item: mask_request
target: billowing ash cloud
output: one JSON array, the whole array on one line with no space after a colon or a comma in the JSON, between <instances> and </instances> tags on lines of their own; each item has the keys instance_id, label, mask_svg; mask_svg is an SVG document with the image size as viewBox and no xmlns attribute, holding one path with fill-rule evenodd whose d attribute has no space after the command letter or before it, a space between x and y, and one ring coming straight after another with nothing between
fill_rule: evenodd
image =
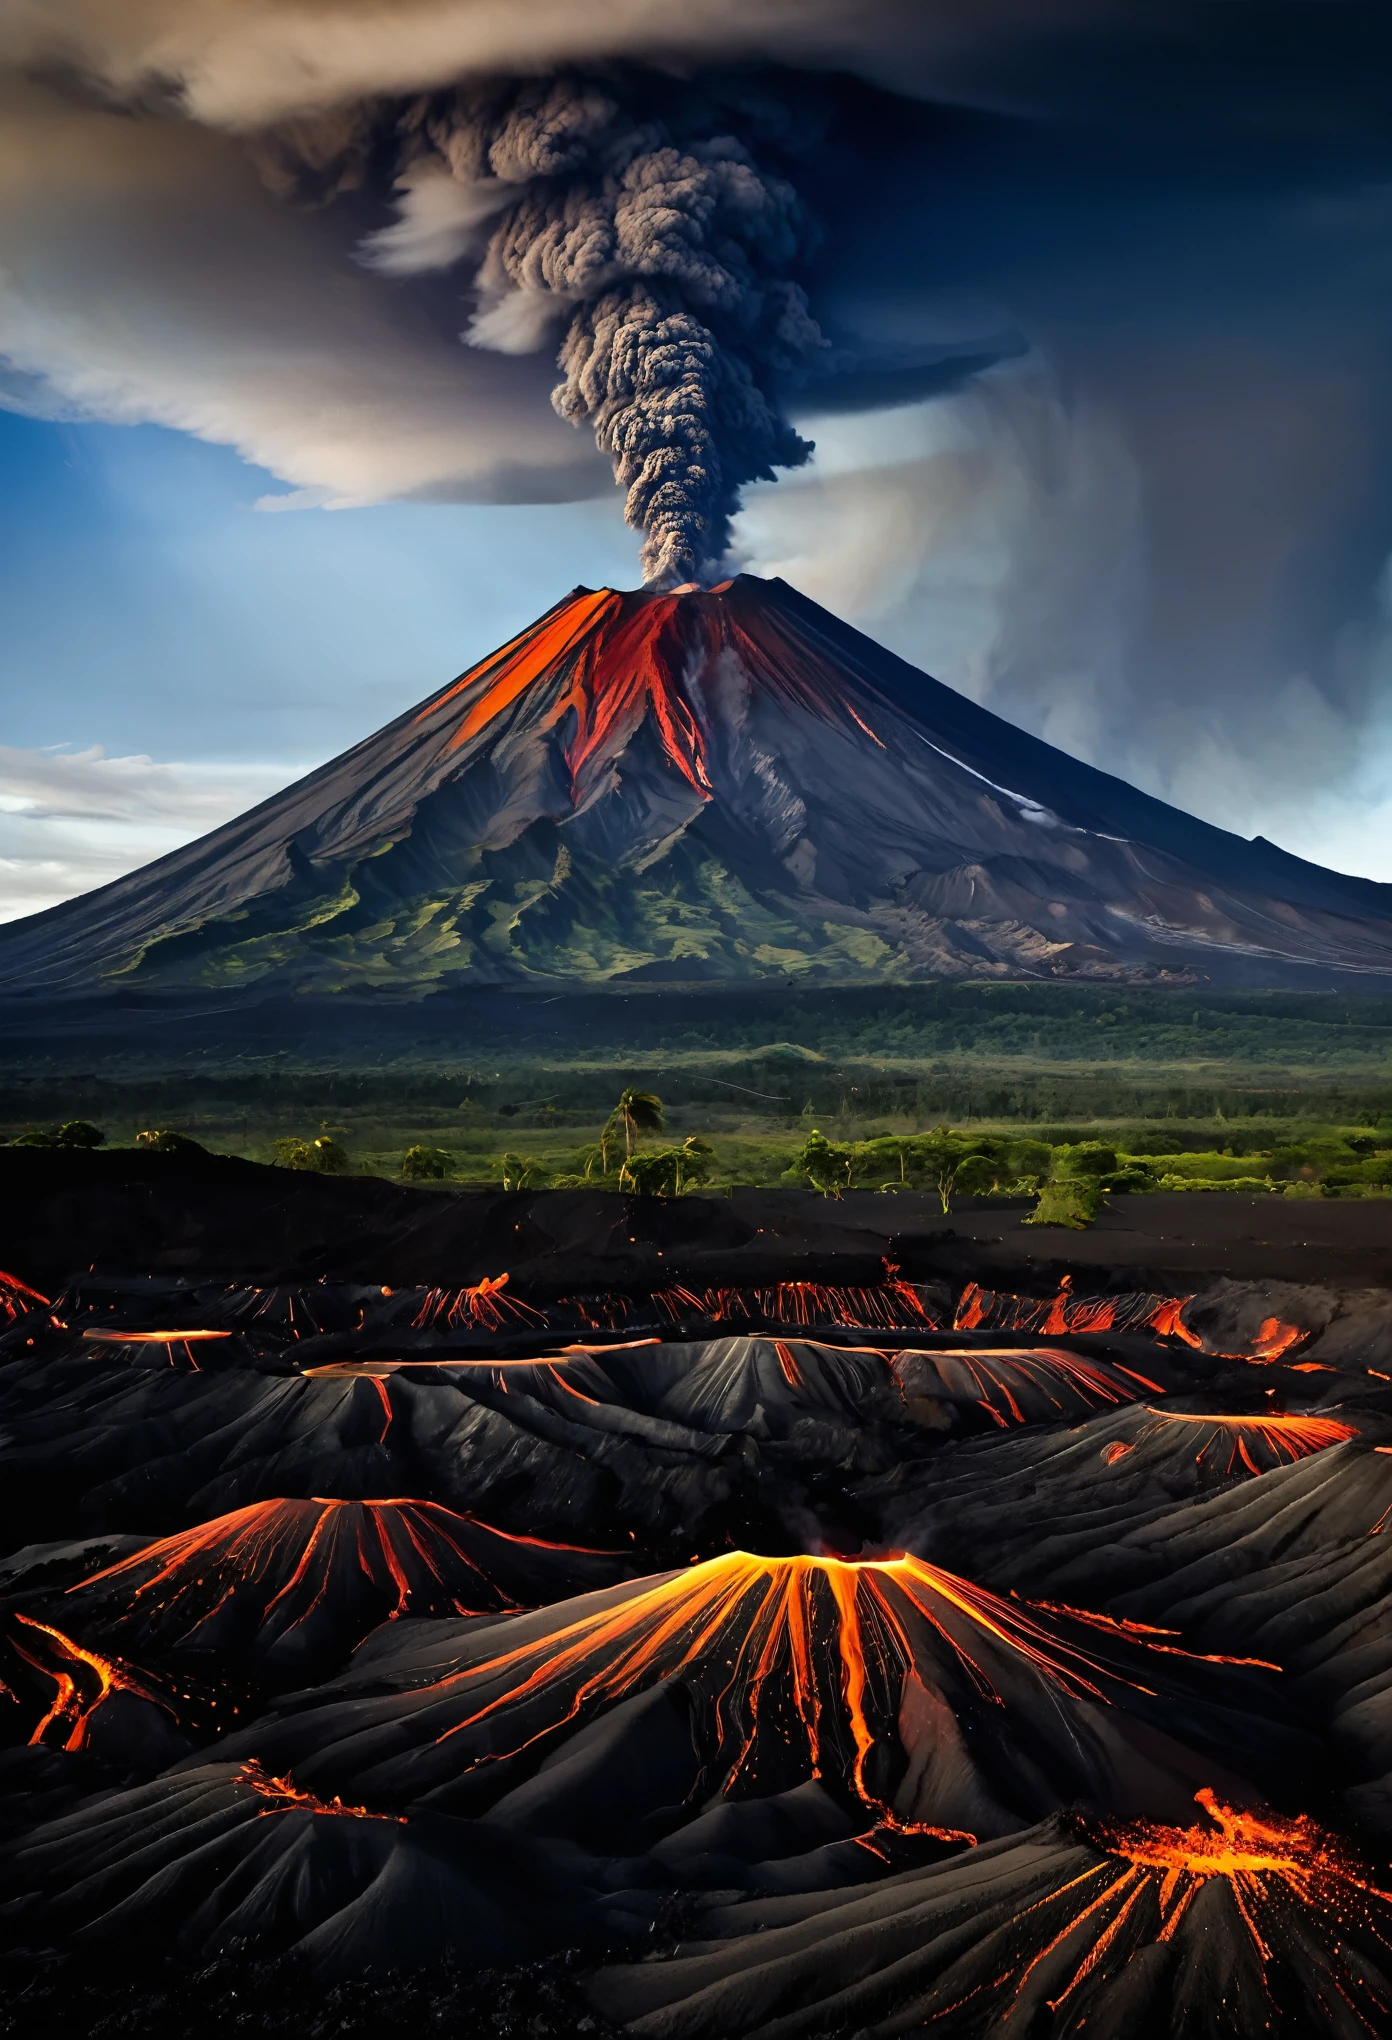
<instances>
[{"instance_id":1,"label":"billowing ash cloud","mask_svg":"<svg viewBox=\"0 0 1392 2040\"><path fill-rule=\"evenodd\" d=\"M555 409L570 423L589 426L625 491L628 523L645 534L641 558L646 580L671 585L696 577L720 560L742 485L805 462L812 449L779 411L778 390L796 384L828 347L792 271L813 252L813 226L793 184L759 162L758 141L790 136L794 112L779 95L736 74L719 87L618 72L610 76L568 73L543 79L474 82L385 111L376 123L358 113L294 126L264 138L259 155L273 189L322 201L367 180L384 150L395 159L401 219L368 239L368 263L397 276L448 266L476 248L478 227L488 225L476 278L479 304L465 337L475 346L504 353L527 353L560 335Z\"/></svg>"}]
</instances>

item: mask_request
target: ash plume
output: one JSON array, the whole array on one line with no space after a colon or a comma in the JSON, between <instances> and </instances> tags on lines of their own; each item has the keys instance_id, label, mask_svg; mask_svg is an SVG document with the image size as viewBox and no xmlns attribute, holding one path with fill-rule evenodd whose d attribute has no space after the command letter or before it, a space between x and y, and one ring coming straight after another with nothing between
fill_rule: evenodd
<instances>
[{"instance_id":1,"label":"ash plume","mask_svg":"<svg viewBox=\"0 0 1392 2040\"><path fill-rule=\"evenodd\" d=\"M812 223L792 183L760 164L758 141L786 142L797 128L796 112L767 89L579 75L471 84L397 108L392 124L402 220L369 240L368 264L398 275L458 260L487 228L477 272L478 308L464 337L473 345L506 353L532 352L561 329L554 407L572 425L589 425L626 493L626 521L645 534L641 557L645 581L670 586L699 576L721 558L742 486L807 461L812 449L779 412L778 390L797 382L827 346L793 271L815 244ZM319 198L364 180L376 139L355 129L338 138L301 123L265 151L271 181Z\"/></svg>"}]
</instances>

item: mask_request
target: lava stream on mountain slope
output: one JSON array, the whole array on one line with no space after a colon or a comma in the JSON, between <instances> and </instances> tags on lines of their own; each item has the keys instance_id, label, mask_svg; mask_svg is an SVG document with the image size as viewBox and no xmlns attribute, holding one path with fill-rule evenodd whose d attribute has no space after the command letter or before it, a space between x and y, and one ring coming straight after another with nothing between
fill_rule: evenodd
<instances>
[{"instance_id":1,"label":"lava stream on mountain slope","mask_svg":"<svg viewBox=\"0 0 1392 2040\"><path fill-rule=\"evenodd\" d=\"M1146 1375L1115 1362L1085 1359L1062 1348L964 1349L958 1350L905 1351L893 1356L892 1371L905 1396L963 1403L983 1411L998 1428L1077 1417L1135 1401L1142 1393L1165 1393L1169 1384Z\"/></svg>"},{"instance_id":2,"label":"lava stream on mountain slope","mask_svg":"<svg viewBox=\"0 0 1392 2040\"><path fill-rule=\"evenodd\" d=\"M94 1716L113 1695L124 1693L155 1706L174 1720L177 1711L169 1698L122 1660L91 1651L54 1626L17 1611L9 1611L0 1640L0 1654L12 1654L54 1688L50 1701L39 1715L26 1739L31 1746L45 1745L71 1753L83 1750L87 1745ZM17 1706L25 1707L25 1697L0 1681L0 1694Z\"/></svg>"},{"instance_id":3,"label":"lava stream on mountain slope","mask_svg":"<svg viewBox=\"0 0 1392 2040\"><path fill-rule=\"evenodd\" d=\"M1327 1417L1287 1414L1226 1416L1148 1409L1159 1425L1193 1425L1198 1446L1195 1463L1216 1467L1226 1451L1227 1457L1221 1469L1224 1475L1236 1474L1239 1463L1257 1477L1277 1466L1291 1463L1359 1435L1355 1426ZM1107 1447L1108 1462L1112 1464L1135 1446ZM1252 1454L1259 1453L1268 1463L1259 1466Z\"/></svg>"},{"instance_id":4,"label":"lava stream on mountain slope","mask_svg":"<svg viewBox=\"0 0 1392 2040\"><path fill-rule=\"evenodd\" d=\"M1068 1803L1082 1789L1132 1805L1160 1796L1168 1807L1201 1761L1166 1736L1160 1718L1178 1705L1191 1735L1211 1745L1232 1736L1233 1704L1261 1707L1261 1689L1245 1682L1275 1669L1260 1659L1185 1653L1166 1632L1083 1611L1009 1601L914 1557L861 1561L732 1553L674 1573L489 1626L481 1636L449 1624L371 1641L344 1675L240 1732L228 1747L324 1793L350 1792L374 1805L455 1804L461 1784L473 1809L511 1788L519 1760L533 1765L600 1714L659 1689L685 1688L692 1697L694 1732L704 1753L695 1801L781 1791L810 1776L854 1797L874 1822L898 1831L966 1841L977 1830L937 1815L938 1804L971 1802L994 1834L1025 1824L967 1777L986 1753L949 1755L967 1721L998 1741L1018 1718L1044 1808ZM1121 1718L1127 1709L1155 1723L1135 1743ZM906 1752L936 1774L906 1782ZM1254 1712L1244 1759L1263 1738ZM1128 1763L1144 1782L1125 1782ZM1098 1711L1116 1725L1100 1732Z\"/></svg>"},{"instance_id":5,"label":"lava stream on mountain slope","mask_svg":"<svg viewBox=\"0 0 1392 2040\"><path fill-rule=\"evenodd\" d=\"M1232 1808L1207 1787L1195 1795L1207 1821L1184 1826L1063 1815L1027 1833L860 1892L802 1901L748 1901L720 1908L670 1960L601 1970L589 1988L596 2007L644 2040L804 2040L827 2031L855 2032L864 2040L927 2030L965 2040L1015 2033L1053 2040L1080 2034L1122 2040L1142 2033L1250 2040L1377 2040L1392 2015L1392 1900L1349 1846L1307 1817Z\"/></svg>"},{"instance_id":6,"label":"lava stream on mountain slope","mask_svg":"<svg viewBox=\"0 0 1392 2040\"><path fill-rule=\"evenodd\" d=\"M985 1289L971 1281L962 1292L953 1319L954 1330L1001 1330L1047 1335L1077 1335L1088 1332L1150 1331L1158 1338L1176 1338L1192 1348L1229 1359L1268 1363L1278 1361L1308 1334L1272 1315L1265 1318L1243 1351L1221 1353L1186 1322L1184 1312L1195 1300L1195 1294L1168 1297L1146 1292L1129 1292L1116 1295L1080 1296L1073 1293L1071 1277L1066 1276L1054 1297L1042 1299Z\"/></svg>"},{"instance_id":7,"label":"lava stream on mountain slope","mask_svg":"<svg viewBox=\"0 0 1392 2040\"><path fill-rule=\"evenodd\" d=\"M346 1501L311 1498L261 1501L158 1541L72 1584L62 1597L69 1622L131 1650L202 1658L221 1652L277 1683L332 1669L379 1622L406 1616L470 1615L514 1610L622 1576L625 1557L508 1533L425 1500Z\"/></svg>"},{"instance_id":8,"label":"lava stream on mountain slope","mask_svg":"<svg viewBox=\"0 0 1392 2040\"><path fill-rule=\"evenodd\" d=\"M666 760L703 803L712 797L708 707L693 676L719 673L722 656L731 656L756 687L827 724L853 728L883 749L883 742L847 697L844 678L830 661L820 660L807 642L792 643L775 610L740 611L720 599L730 584L705 592L577 591L426 705L416 722L433 721L452 700L463 710L446 748L459 751L485 732L535 688L547 689L542 728L554 728L573 717L564 753L574 801L580 805L607 763L625 748L646 720L655 728Z\"/></svg>"}]
</instances>

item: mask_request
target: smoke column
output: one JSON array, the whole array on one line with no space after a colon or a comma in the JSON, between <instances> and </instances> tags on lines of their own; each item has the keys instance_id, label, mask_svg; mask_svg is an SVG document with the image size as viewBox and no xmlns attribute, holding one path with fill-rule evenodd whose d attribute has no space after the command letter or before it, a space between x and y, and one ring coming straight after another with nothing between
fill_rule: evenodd
<instances>
[{"instance_id":1,"label":"smoke column","mask_svg":"<svg viewBox=\"0 0 1392 2040\"><path fill-rule=\"evenodd\" d=\"M811 223L792 184L760 167L749 137L787 138L798 116L787 104L747 84L718 93L706 84L575 76L467 86L411 104L396 126L398 187L418 196L452 179L458 219L492 222L476 277L480 306L465 337L472 345L530 352L564 321L554 406L570 423L590 425L626 493L626 521L645 534L641 558L646 582L670 586L698 577L721 557L742 485L804 462L813 449L779 413L775 388L803 376L827 345L790 270L812 247Z\"/></svg>"}]
</instances>

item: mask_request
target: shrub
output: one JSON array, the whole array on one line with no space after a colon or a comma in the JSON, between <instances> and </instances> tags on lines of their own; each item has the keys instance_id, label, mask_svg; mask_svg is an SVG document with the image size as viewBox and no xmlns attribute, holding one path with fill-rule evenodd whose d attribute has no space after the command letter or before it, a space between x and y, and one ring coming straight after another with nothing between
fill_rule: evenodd
<instances>
[{"instance_id":1,"label":"shrub","mask_svg":"<svg viewBox=\"0 0 1392 2040\"><path fill-rule=\"evenodd\" d=\"M797 1156L797 1169L811 1181L813 1188L825 1194L840 1195L842 1189L850 1185L855 1157L852 1145L831 1143L815 1128L807 1137Z\"/></svg>"},{"instance_id":2,"label":"shrub","mask_svg":"<svg viewBox=\"0 0 1392 2040\"><path fill-rule=\"evenodd\" d=\"M1120 1166L1117 1150L1109 1144L1097 1141L1086 1141L1061 1147L1054 1153L1052 1175L1061 1178L1106 1178L1115 1174Z\"/></svg>"},{"instance_id":3,"label":"shrub","mask_svg":"<svg viewBox=\"0 0 1392 2040\"><path fill-rule=\"evenodd\" d=\"M207 1154L208 1150L190 1137L171 1129L152 1129L138 1132L136 1136L136 1144L162 1153L190 1156Z\"/></svg>"},{"instance_id":4,"label":"shrub","mask_svg":"<svg viewBox=\"0 0 1392 2040\"><path fill-rule=\"evenodd\" d=\"M313 1161L312 1166L320 1172L328 1174L340 1174L348 1172L350 1168L349 1158L343 1147L330 1136L319 1136L312 1142Z\"/></svg>"},{"instance_id":5,"label":"shrub","mask_svg":"<svg viewBox=\"0 0 1392 2040\"><path fill-rule=\"evenodd\" d=\"M620 1172L620 1185L642 1195L676 1195L707 1180L713 1164L714 1151L710 1144L693 1135L677 1147L649 1151L631 1158Z\"/></svg>"},{"instance_id":6,"label":"shrub","mask_svg":"<svg viewBox=\"0 0 1392 2040\"><path fill-rule=\"evenodd\" d=\"M401 1165L401 1175L409 1181L440 1181L453 1173L455 1166L454 1155L443 1149L417 1144L405 1151Z\"/></svg>"},{"instance_id":7,"label":"shrub","mask_svg":"<svg viewBox=\"0 0 1392 2040\"><path fill-rule=\"evenodd\" d=\"M1097 1215L1101 1201L1101 1190L1095 1178L1080 1176L1048 1180L1043 1186L1035 1212L1023 1223L1034 1225L1053 1225L1085 1230Z\"/></svg>"},{"instance_id":8,"label":"shrub","mask_svg":"<svg viewBox=\"0 0 1392 2040\"><path fill-rule=\"evenodd\" d=\"M315 1154L309 1143L297 1137L284 1137L276 1140L274 1144L275 1165L296 1170L314 1170L317 1166Z\"/></svg>"},{"instance_id":9,"label":"shrub","mask_svg":"<svg viewBox=\"0 0 1392 2040\"><path fill-rule=\"evenodd\" d=\"M80 1150L93 1150L105 1143L105 1133L90 1123L74 1120L55 1128L34 1131L19 1136L9 1145L22 1147L53 1148Z\"/></svg>"},{"instance_id":10,"label":"shrub","mask_svg":"<svg viewBox=\"0 0 1392 2040\"><path fill-rule=\"evenodd\" d=\"M544 1187L546 1179L544 1170L534 1158L508 1152L499 1159L504 1191L529 1190Z\"/></svg>"}]
</instances>

